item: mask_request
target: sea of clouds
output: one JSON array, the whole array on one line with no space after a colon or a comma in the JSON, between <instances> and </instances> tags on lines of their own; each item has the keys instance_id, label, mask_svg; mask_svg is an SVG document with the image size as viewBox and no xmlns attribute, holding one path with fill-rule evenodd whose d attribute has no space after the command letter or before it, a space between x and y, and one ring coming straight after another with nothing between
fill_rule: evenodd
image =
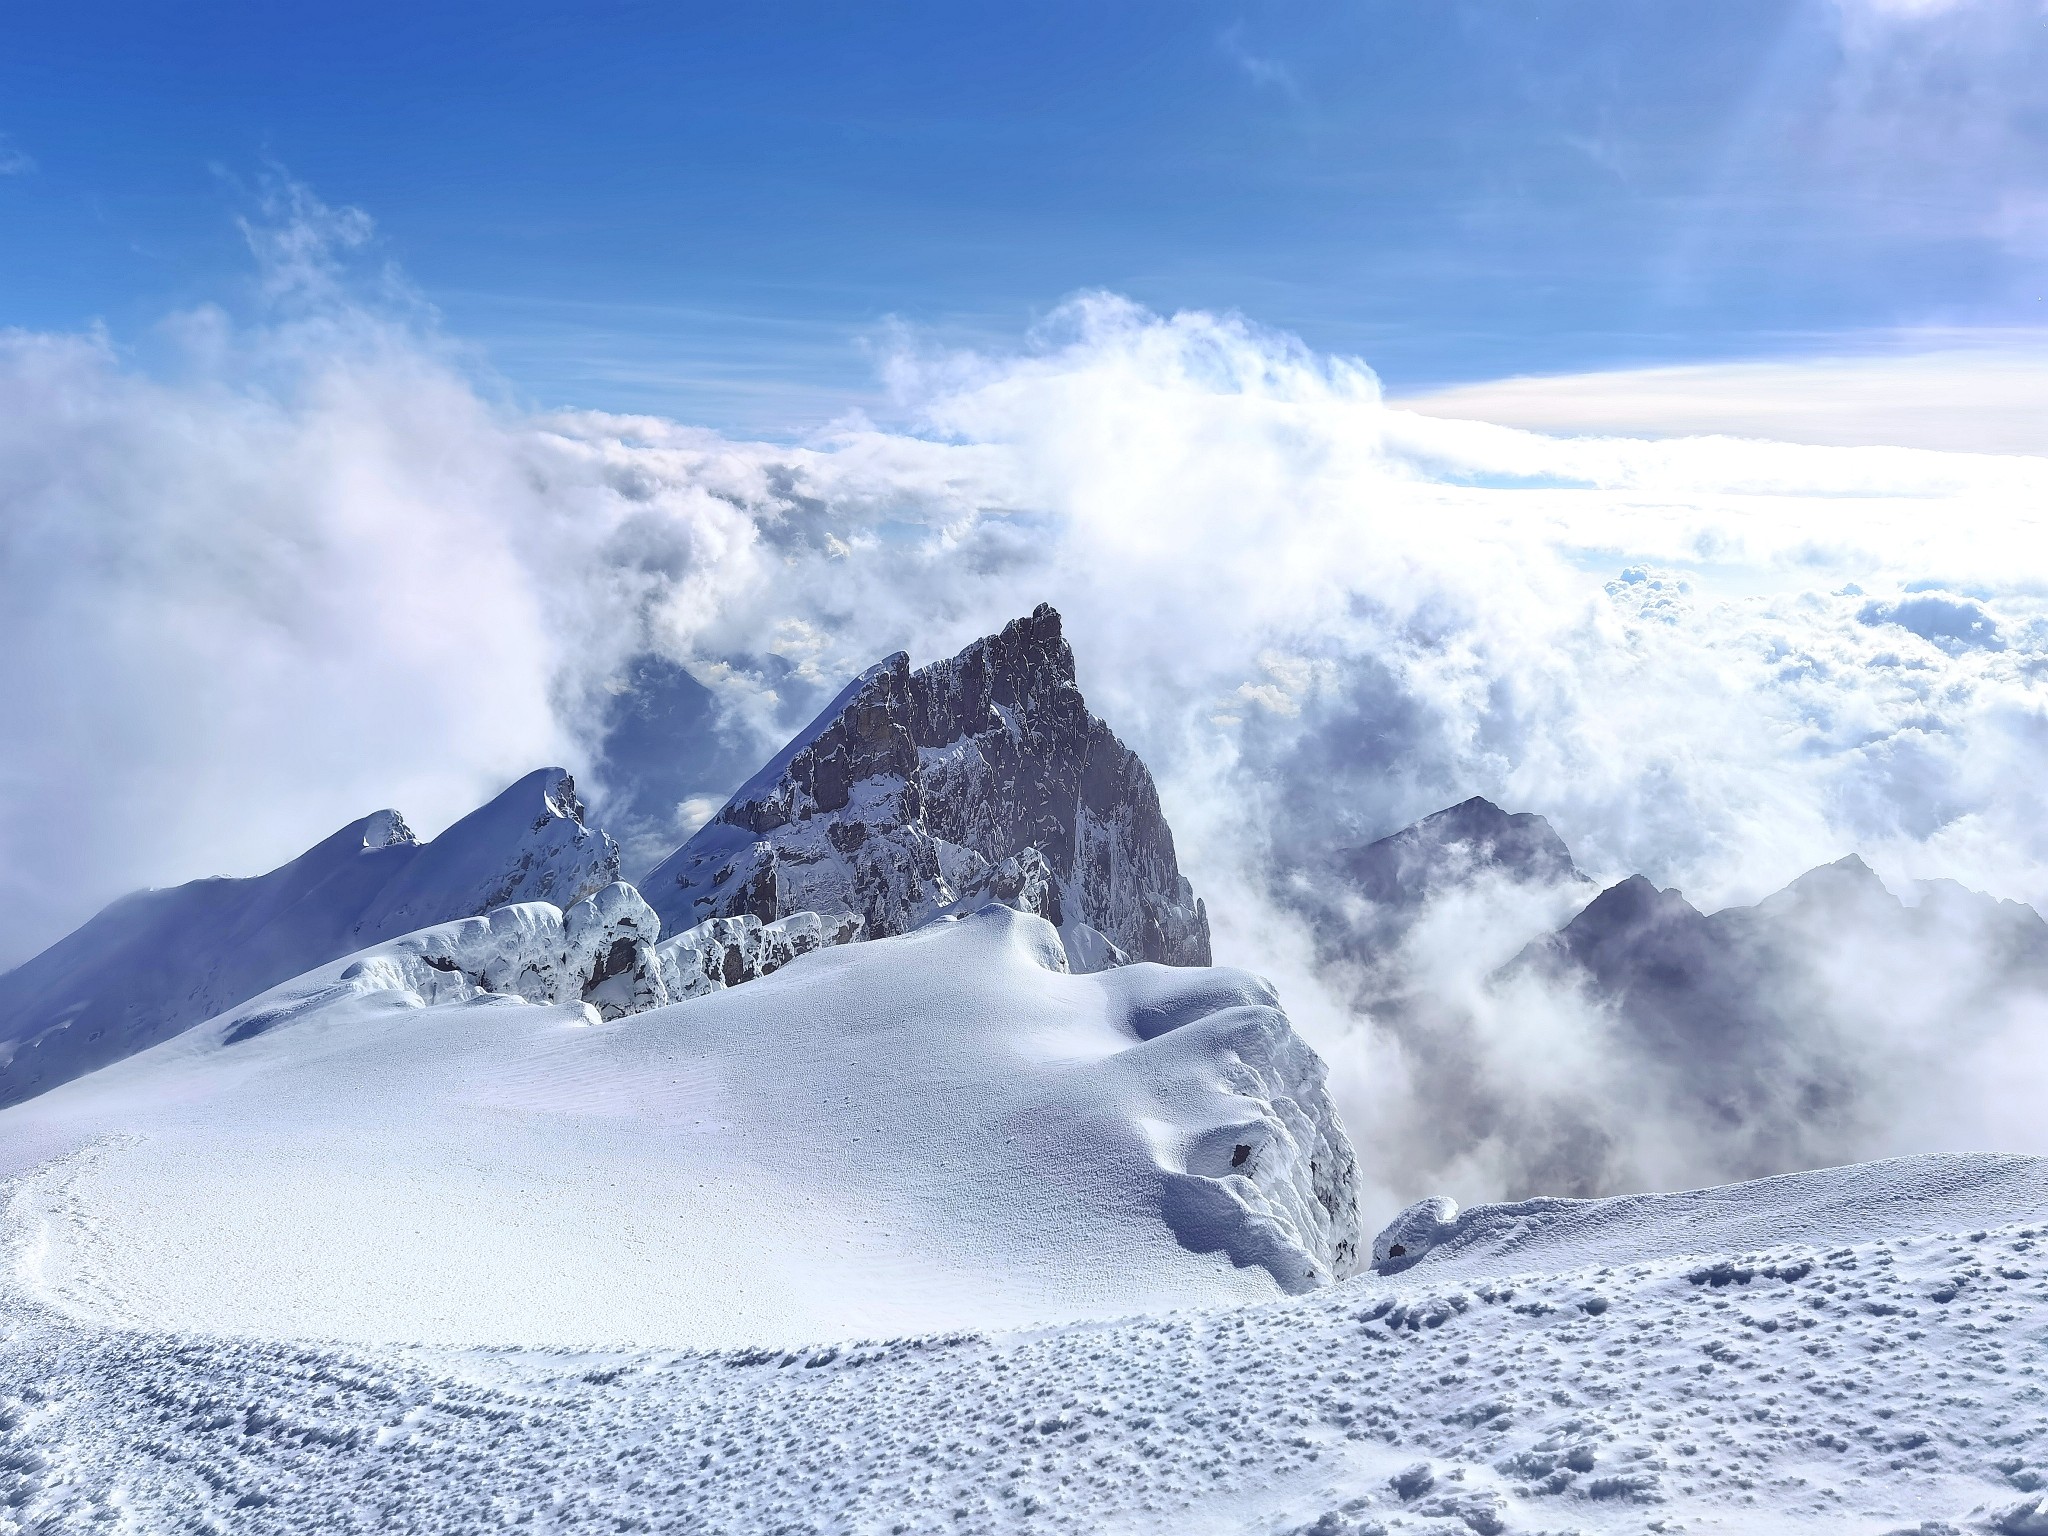
<instances>
[{"instance_id":1,"label":"sea of clouds","mask_svg":"<svg viewBox=\"0 0 2048 1536\"><path fill-rule=\"evenodd\" d=\"M738 442L676 421L521 407L393 278L357 272L368 222L284 186L251 234L261 280L253 303L170 316L144 365L106 334L0 334L0 965L19 962L131 887L268 868L357 814L390 803L431 831L537 763L563 761L603 792L599 733L626 668L650 651L682 664L708 691L724 762L766 755L851 673L896 648L928 660L1047 600L1063 611L1089 701L1153 766L1190 875L1212 905L1219 959L1269 972L1321 1049L1387 1200L1445 1177L1465 1199L1517 1190L1514 1159L1408 1158L1379 1131L1425 1115L1400 1048L1324 974L1283 887L1318 849L1372 838L1473 793L1545 815L1602 881L1638 870L1707 908L1760 897L1811 866L1857 850L1898 886L1928 875L2048 906L2048 460L1871 447L1822 449L1751 440L1560 438L1389 409L1370 370L1225 314L1157 315L1102 293L1072 299L1007 355L941 354L901 337L885 363L896 414L791 443ZM1524 1096L1588 1096L1625 1118L1628 1086L1601 1075L1597 1010L1547 999L1492 1014L1470 1048ZM2048 1051L2023 1020L1998 1055L1930 1088L1913 1144L2041 1143L2025 1101ZM1508 957L1553 913L1477 914L1439 943L1453 989ZM1679 1182L1724 1171L1676 1138L1619 1176ZM678 840L731 783L708 781L674 807ZM1912 1150L1866 1136L1843 1153Z\"/></svg>"}]
</instances>

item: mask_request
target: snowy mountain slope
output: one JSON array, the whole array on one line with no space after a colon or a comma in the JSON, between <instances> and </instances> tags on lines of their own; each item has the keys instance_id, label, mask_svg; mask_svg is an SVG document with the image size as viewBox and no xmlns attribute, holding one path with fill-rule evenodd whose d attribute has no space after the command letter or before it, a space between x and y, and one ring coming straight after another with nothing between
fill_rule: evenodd
<instances>
[{"instance_id":1,"label":"snowy mountain slope","mask_svg":"<svg viewBox=\"0 0 2048 1536\"><path fill-rule=\"evenodd\" d=\"M521 901L550 900L566 906L618 877L618 853L608 837L585 825L572 778L559 768L531 773L427 843L418 842L396 811L380 811L344 827L286 865L259 877L202 879L176 888L140 892L116 901L83 927L0 979L0 1104L13 1103L147 1046L326 961L414 929Z\"/></svg>"},{"instance_id":2,"label":"snowy mountain slope","mask_svg":"<svg viewBox=\"0 0 2048 1536\"><path fill-rule=\"evenodd\" d=\"M1204 966L1211 960L1207 914L1182 876L1149 770L1085 705L1057 612L1045 605L951 658L912 672L906 655L893 655L854 680L819 717L734 794L712 820L641 882L645 895L671 931L711 918L752 914L768 922L798 910L860 915L871 938L903 932L996 884L1061 929L1076 967L1096 968L1128 958ZM1002 867L1012 858L1040 861L1051 877L1037 881Z\"/></svg>"},{"instance_id":3,"label":"snowy mountain slope","mask_svg":"<svg viewBox=\"0 0 2048 1536\"><path fill-rule=\"evenodd\" d=\"M629 886L612 886L578 915L530 904L410 936L327 966L145 1052L0 1113L0 1170L21 1176L14 1210L37 1229L34 1284L85 1314L149 1327L383 1341L729 1344L1042 1323L1204 1301L1262 1299L1326 1283L1358 1261L1351 1153L1322 1087L1322 1065L1291 1031L1266 985L1240 972L1138 967L1072 977L1050 926L1002 907L884 941L818 950L747 986L597 1024L586 1010L599 957L645 940ZM478 983L543 999L536 1006L478 992Z\"/></svg>"},{"instance_id":4,"label":"snowy mountain slope","mask_svg":"<svg viewBox=\"0 0 2048 1536\"><path fill-rule=\"evenodd\" d=\"M525 1525L555 1531L1141 1533L1145 1536L1531 1536L1541 1532L2029 1536L2048 1477L2048 1167L2032 1159L1915 1159L1642 1203L1469 1214L1485 1241L1439 1251L1399 1276L1370 1276L1274 1302L1008 1335L951 1333L862 1346L464 1352L109 1328L11 1295L0 1370L12 1518L40 1529L463 1532ZM16 1261L35 1238L16 1204Z\"/></svg>"},{"instance_id":5,"label":"snowy mountain slope","mask_svg":"<svg viewBox=\"0 0 2048 1536\"><path fill-rule=\"evenodd\" d=\"M1457 1211L1442 1200L1423 1202L1396 1218L1381 1238L1405 1236L1409 1253L1389 1259L1377 1239L1372 1265L1386 1274L1424 1266L1432 1278L1491 1276L1577 1264L1630 1264L1669 1256L1761 1248L1795 1239L1811 1247L1863 1242L1901 1232L1964 1230L2032 1214L2048 1222L2048 1162L2034 1157L1986 1154L1895 1159L1693 1191L1634 1195L1604 1200L1540 1199Z\"/></svg>"}]
</instances>

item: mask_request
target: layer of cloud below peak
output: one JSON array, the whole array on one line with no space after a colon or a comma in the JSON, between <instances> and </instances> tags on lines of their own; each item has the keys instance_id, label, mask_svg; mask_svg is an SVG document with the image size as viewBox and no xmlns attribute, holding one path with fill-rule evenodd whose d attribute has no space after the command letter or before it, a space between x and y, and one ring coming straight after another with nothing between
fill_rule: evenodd
<instances>
[{"instance_id":1,"label":"layer of cloud below peak","mask_svg":"<svg viewBox=\"0 0 2048 1536\"><path fill-rule=\"evenodd\" d=\"M1154 315L1108 295L1081 297L1011 355L896 355L888 375L908 430L852 422L796 447L744 442L656 418L518 414L484 392L425 321L350 300L317 238L263 247L321 281L276 274L257 317L180 316L178 370L144 374L102 337L9 334L0 357L0 644L19 661L0 683L0 962L19 960L131 886L267 868L353 816L392 803L429 830L541 760L588 768L608 686L647 651L688 667L739 758L768 751L851 672L895 648L932 658L1046 599L1064 610L1090 702L1153 763L1190 872L1217 914L1220 958L1274 972L1362 1117L1399 1069L1326 986L1271 883L1312 847L1372 837L1473 793L1548 815L1595 874L1643 871L1706 906L1754 897L1853 849L1893 878L1945 874L2004 896L2048 903L2048 805L2037 765L2048 742L2048 462L1881 447L1555 437L1390 408L1369 371L1226 315Z\"/></svg>"}]
</instances>

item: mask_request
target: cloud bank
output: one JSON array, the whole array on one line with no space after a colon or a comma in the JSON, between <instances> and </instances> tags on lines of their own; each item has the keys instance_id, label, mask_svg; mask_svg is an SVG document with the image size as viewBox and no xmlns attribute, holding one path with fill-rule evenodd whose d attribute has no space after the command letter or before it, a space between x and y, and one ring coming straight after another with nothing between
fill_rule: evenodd
<instances>
[{"instance_id":1,"label":"cloud bank","mask_svg":"<svg viewBox=\"0 0 2048 1536\"><path fill-rule=\"evenodd\" d=\"M1926 344L1885 355L1752 361L1506 379L1429 391L1396 402L1403 409L1456 420L1478 420L1545 433L1656 436L1722 435L1831 446L1898 446L1975 453L2048 456L2048 332L2030 337L2001 336L1985 346Z\"/></svg>"},{"instance_id":2,"label":"cloud bank","mask_svg":"<svg viewBox=\"0 0 2048 1536\"><path fill-rule=\"evenodd\" d=\"M1274 883L1332 839L1366 840L1472 793L1547 815L1596 875L1642 871L1706 907L1755 897L1854 849L1894 880L1944 874L2003 896L2047 904L2048 459L1716 439L1563 439L1390 408L1368 369L1226 315L1154 315L1107 294L1080 297L1005 356L896 351L887 378L904 426L850 420L798 444L745 443L662 419L518 410L385 274L354 274L368 226L293 193L252 233L261 276L246 314L206 309L165 323L176 366L143 371L107 336L9 333L0 343L0 717L0 964L20 960L128 887L268 867L355 814L394 803L427 832L542 760L593 771L608 698L652 654L703 685L707 774L773 747L848 674L894 648L938 656L1046 599L1063 609L1091 703L1153 764L1190 873L1217 917L1219 958L1275 974L1361 1122L1404 1080L1400 1055L1323 972ZM1538 1040L1526 1009L1499 1022L1503 1040ZM730 784L706 780L677 830Z\"/></svg>"}]
</instances>

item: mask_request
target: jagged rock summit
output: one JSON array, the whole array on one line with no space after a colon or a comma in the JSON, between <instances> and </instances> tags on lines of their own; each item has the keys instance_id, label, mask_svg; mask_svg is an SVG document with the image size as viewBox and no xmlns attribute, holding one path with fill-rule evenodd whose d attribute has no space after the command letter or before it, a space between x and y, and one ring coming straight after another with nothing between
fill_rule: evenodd
<instances>
[{"instance_id":1,"label":"jagged rock summit","mask_svg":"<svg viewBox=\"0 0 2048 1536\"><path fill-rule=\"evenodd\" d=\"M742 788L695 836L647 877L642 890L668 932L687 930L711 918L756 917L768 924L802 911L860 917L869 939L906 932L941 913L997 902L1044 917L1058 928L1075 972L1094 971L1135 959L1204 967L1212 962L1207 912L1179 870L1173 840L1146 765L1085 705L1058 612L1044 604L952 658L914 670L901 652L870 668Z\"/></svg>"},{"instance_id":2,"label":"jagged rock summit","mask_svg":"<svg viewBox=\"0 0 2048 1536\"><path fill-rule=\"evenodd\" d=\"M398 935L517 903L545 901L567 908L618 879L619 850L607 835L586 825L573 778L562 768L542 768L526 776L428 842L419 842L397 811L382 810L348 824L290 862L260 877L206 879L123 897L56 944L0 978L0 1105L13 1103L149 1046L320 964Z\"/></svg>"}]
</instances>

